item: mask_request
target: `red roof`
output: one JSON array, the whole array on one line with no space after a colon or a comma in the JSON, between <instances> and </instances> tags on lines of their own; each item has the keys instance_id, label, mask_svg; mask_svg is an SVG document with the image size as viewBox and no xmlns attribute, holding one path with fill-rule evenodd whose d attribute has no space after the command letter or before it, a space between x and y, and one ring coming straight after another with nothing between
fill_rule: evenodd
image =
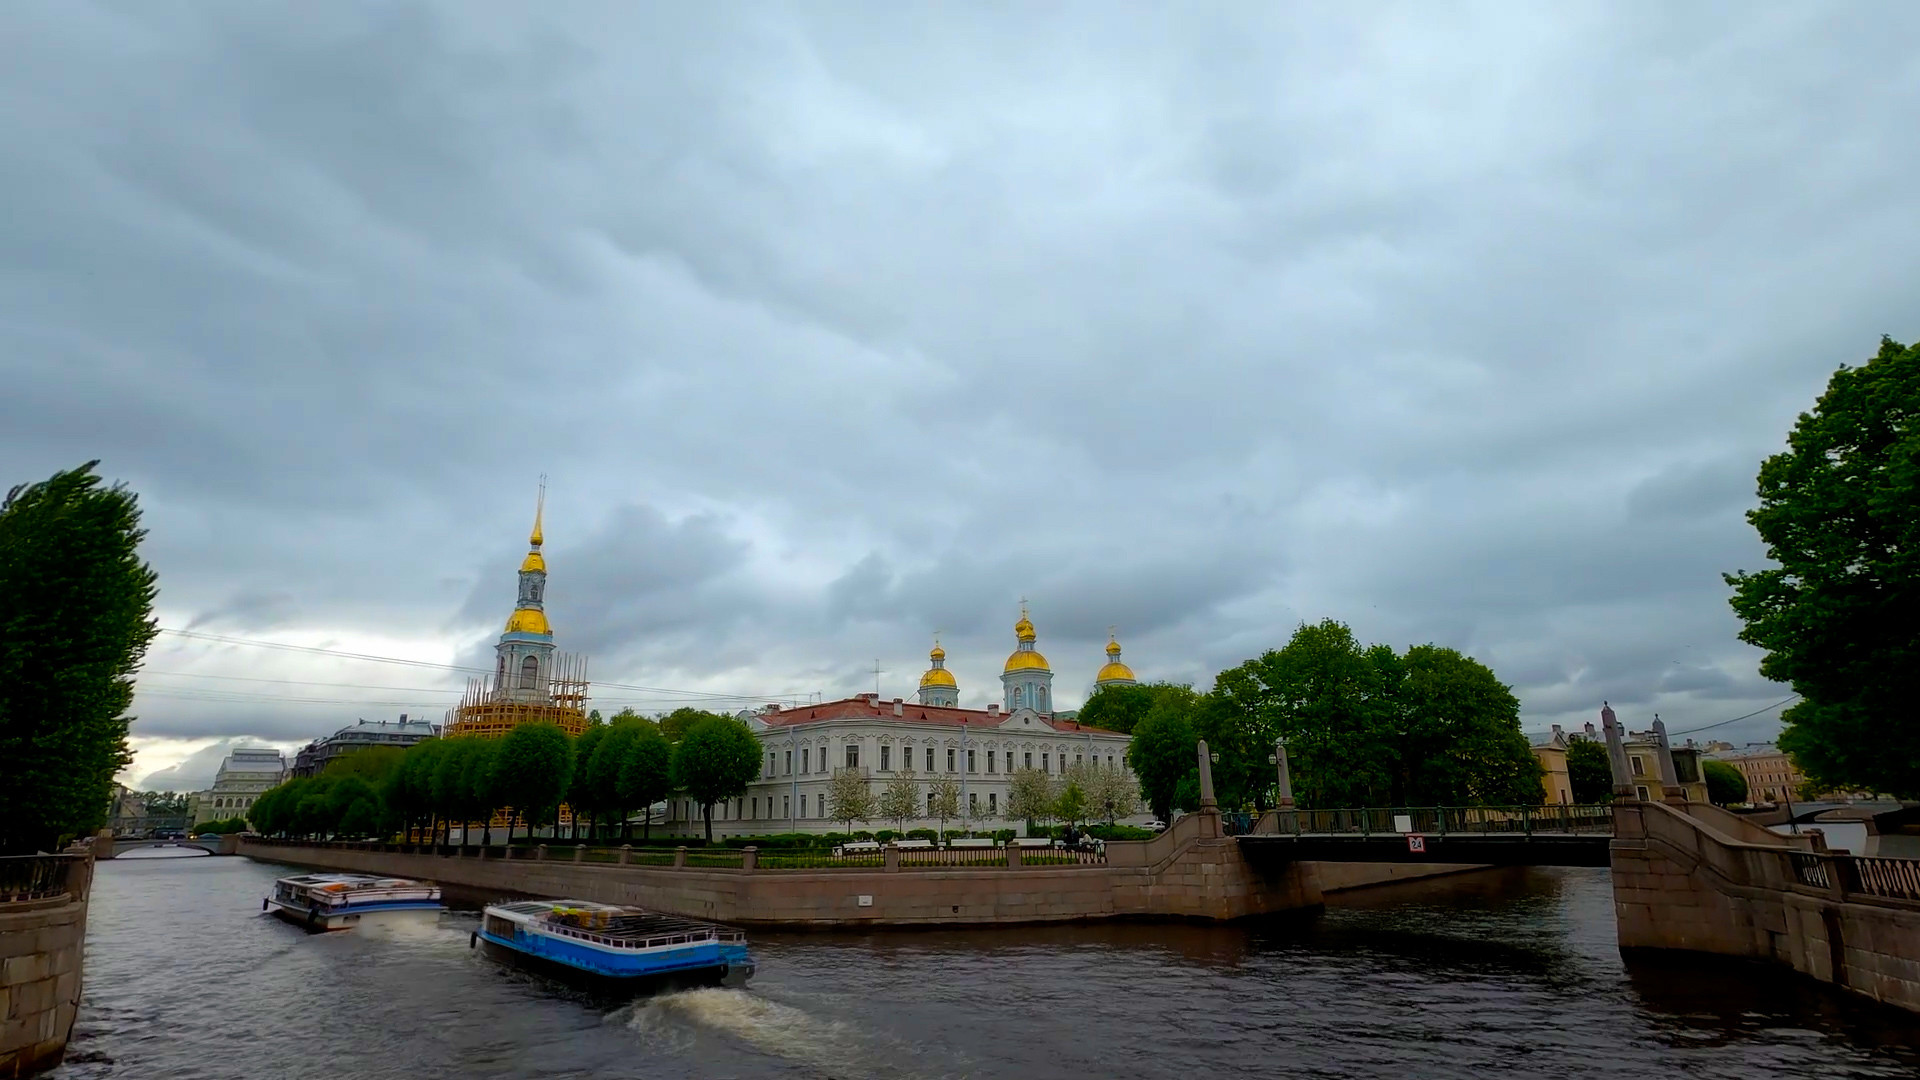
<instances>
[{"instance_id":1,"label":"red roof","mask_svg":"<svg viewBox=\"0 0 1920 1080\"><path fill-rule=\"evenodd\" d=\"M912 702L900 702L901 716L894 715L894 702L877 700L874 695L862 695L853 698L764 712L758 718L770 726L783 726L833 720L858 719L923 723L957 726L1000 727L1010 714L1003 712L924 705ZM1124 736L1120 733L1041 715L1039 721L1056 732Z\"/></svg>"}]
</instances>

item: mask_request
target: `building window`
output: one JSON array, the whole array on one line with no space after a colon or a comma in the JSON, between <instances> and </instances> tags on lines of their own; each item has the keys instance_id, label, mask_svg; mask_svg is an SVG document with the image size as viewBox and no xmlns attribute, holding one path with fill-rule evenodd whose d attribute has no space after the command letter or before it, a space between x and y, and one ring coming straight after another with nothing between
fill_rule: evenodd
<instances>
[{"instance_id":1,"label":"building window","mask_svg":"<svg viewBox=\"0 0 1920 1080\"><path fill-rule=\"evenodd\" d=\"M978 792L970 792L968 800L970 815L978 811Z\"/></svg>"},{"instance_id":2,"label":"building window","mask_svg":"<svg viewBox=\"0 0 1920 1080\"><path fill-rule=\"evenodd\" d=\"M1041 756L1041 771L1044 773L1050 773L1050 754L1044 751Z\"/></svg>"},{"instance_id":3,"label":"building window","mask_svg":"<svg viewBox=\"0 0 1920 1080\"><path fill-rule=\"evenodd\" d=\"M1637 797L1642 801L1649 801L1649 791L1647 787L1643 786L1636 787Z\"/></svg>"},{"instance_id":4,"label":"building window","mask_svg":"<svg viewBox=\"0 0 1920 1080\"><path fill-rule=\"evenodd\" d=\"M880 771L885 772L891 771L891 746L883 744L880 748Z\"/></svg>"},{"instance_id":5,"label":"building window","mask_svg":"<svg viewBox=\"0 0 1920 1080\"><path fill-rule=\"evenodd\" d=\"M845 745L845 763L847 768L856 770L859 766L859 744L850 742Z\"/></svg>"},{"instance_id":6,"label":"building window","mask_svg":"<svg viewBox=\"0 0 1920 1080\"><path fill-rule=\"evenodd\" d=\"M776 762L777 760L776 753L769 751L767 757L767 762L765 776L771 779L775 774Z\"/></svg>"},{"instance_id":7,"label":"building window","mask_svg":"<svg viewBox=\"0 0 1920 1080\"><path fill-rule=\"evenodd\" d=\"M990 815L997 815L997 793L993 792L989 792L989 797L988 806Z\"/></svg>"},{"instance_id":8,"label":"building window","mask_svg":"<svg viewBox=\"0 0 1920 1080\"><path fill-rule=\"evenodd\" d=\"M809 774L810 770L809 762L810 758L810 750L804 747L801 751L801 764L800 771L802 775Z\"/></svg>"},{"instance_id":9,"label":"building window","mask_svg":"<svg viewBox=\"0 0 1920 1080\"><path fill-rule=\"evenodd\" d=\"M1643 759L1638 755L1630 757L1630 762L1632 775L1637 776L1645 775Z\"/></svg>"},{"instance_id":10,"label":"building window","mask_svg":"<svg viewBox=\"0 0 1920 1080\"><path fill-rule=\"evenodd\" d=\"M785 775L793 775L793 753L790 749L785 752Z\"/></svg>"},{"instance_id":11,"label":"building window","mask_svg":"<svg viewBox=\"0 0 1920 1080\"><path fill-rule=\"evenodd\" d=\"M1047 689L1043 686L1037 688L1037 707L1039 711L1048 711Z\"/></svg>"},{"instance_id":12,"label":"building window","mask_svg":"<svg viewBox=\"0 0 1920 1080\"><path fill-rule=\"evenodd\" d=\"M533 656L527 656L521 663L520 688L525 689L534 689L538 673L538 659Z\"/></svg>"},{"instance_id":13,"label":"building window","mask_svg":"<svg viewBox=\"0 0 1920 1080\"><path fill-rule=\"evenodd\" d=\"M967 772L972 773L976 772L976 751L970 748L967 752Z\"/></svg>"},{"instance_id":14,"label":"building window","mask_svg":"<svg viewBox=\"0 0 1920 1080\"><path fill-rule=\"evenodd\" d=\"M821 818L825 818L827 812L825 795L821 794L817 796L817 816Z\"/></svg>"},{"instance_id":15,"label":"building window","mask_svg":"<svg viewBox=\"0 0 1920 1080\"><path fill-rule=\"evenodd\" d=\"M1076 766L1082 764L1082 755L1076 752L1074 761Z\"/></svg>"},{"instance_id":16,"label":"building window","mask_svg":"<svg viewBox=\"0 0 1920 1080\"><path fill-rule=\"evenodd\" d=\"M782 796L782 817L791 817L790 796Z\"/></svg>"},{"instance_id":17,"label":"building window","mask_svg":"<svg viewBox=\"0 0 1920 1080\"><path fill-rule=\"evenodd\" d=\"M987 753L987 771L990 775L995 772L995 767L996 751L990 749Z\"/></svg>"},{"instance_id":18,"label":"building window","mask_svg":"<svg viewBox=\"0 0 1920 1080\"><path fill-rule=\"evenodd\" d=\"M927 747L925 750L925 771L929 773L934 772L935 754L933 747Z\"/></svg>"},{"instance_id":19,"label":"building window","mask_svg":"<svg viewBox=\"0 0 1920 1080\"><path fill-rule=\"evenodd\" d=\"M927 816L930 818L934 816L934 811L935 793L930 790L927 794Z\"/></svg>"},{"instance_id":20,"label":"building window","mask_svg":"<svg viewBox=\"0 0 1920 1080\"><path fill-rule=\"evenodd\" d=\"M1023 753L1024 768L1031 769L1033 766L1033 756L1031 750Z\"/></svg>"},{"instance_id":21,"label":"building window","mask_svg":"<svg viewBox=\"0 0 1920 1080\"><path fill-rule=\"evenodd\" d=\"M947 750L946 772L952 773L956 771L956 749L950 747Z\"/></svg>"},{"instance_id":22,"label":"building window","mask_svg":"<svg viewBox=\"0 0 1920 1080\"><path fill-rule=\"evenodd\" d=\"M751 816L754 820L758 818L758 797L753 797L750 804L751 812Z\"/></svg>"}]
</instances>

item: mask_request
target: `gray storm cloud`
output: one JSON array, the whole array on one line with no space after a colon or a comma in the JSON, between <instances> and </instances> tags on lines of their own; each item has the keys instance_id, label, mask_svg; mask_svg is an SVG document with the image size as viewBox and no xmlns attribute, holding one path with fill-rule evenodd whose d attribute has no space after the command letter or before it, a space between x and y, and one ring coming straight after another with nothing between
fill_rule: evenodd
<instances>
[{"instance_id":1,"label":"gray storm cloud","mask_svg":"<svg viewBox=\"0 0 1920 1080\"><path fill-rule=\"evenodd\" d=\"M1 458L14 482L93 458L142 492L168 625L246 638L415 642L447 663L475 664L506 614L538 474L549 475L550 608L562 648L592 653L595 675L625 685L741 696L850 692L872 683L906 694L938 628L969 702L991 693L1024 594L1065 691L1086 685L1112 624L1141 676L1197 680L1282 642L1301 619L1343 618L1366 640L1452 644L1485 659L1520 692L1529 726L1586 719L1606 697L1636 724L1657 708L1677 731L1748 712L1785 694L1757 676L1717 576L1762 558L1743 517L1757 466L1839 363L1864 361L1881 335L1920 336L1913 112L1920 99L1920 10L1905 4L1624 10L1605 5L1165 8L731 5L715 9L453 3L114 5L77 2L10 4L0 15L0 198ZM148 734L299 738L381 710L443 706L459 672L370 670L188 639L167 642L138 709ZM250 683L223 698L188 680L216 674L408 689ZM1770 714L1722 733L1764 735Z\"/></svg>"}]
</instances>

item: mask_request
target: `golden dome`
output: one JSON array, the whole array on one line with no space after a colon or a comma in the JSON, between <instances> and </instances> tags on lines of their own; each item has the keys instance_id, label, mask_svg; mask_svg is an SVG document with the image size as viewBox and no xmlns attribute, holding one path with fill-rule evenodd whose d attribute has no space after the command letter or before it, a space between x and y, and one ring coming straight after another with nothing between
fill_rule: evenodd
<instances>
[{"instance_id":1,"label":"golden dome","mask_svg":"<svg viewBox=\"0 0 1920 1080\"><path fill-rule=\"evenodd\" d=\"M1032 649L1015 650L1008 658L1003 674L1024 670L1050 671L1049 665L1043 655Z\"/></svg>"},{"instance_id":2,"label":"golden dome","mask_svg":"<svg viewBox=\"0 0 1920 1080\"><path fill-rule=\"evenodd\" d=\"M919 684L920 688L936 687L953 688L957 689L957 683L952 673L943 668L936 667L928 670L923 676Z\"/></svg>"},{"instance_id":3,"label":"golden dome","mask_svg":"<svg viewBox=\"0 0 1920 1080\"><path fill-rule=\"evenodd\" d=\"M1115 660L1103 666L1096 675L1096 684L1119 680L1132 682L1137 681L1134 674L1129 667ZM1109 652L1117 652L1116 649Z\"/></svg>"},{"instance_id":4,"label":"golden dome","mask_svg":"<svg viewBox=\"0 0 1920 1080\"><path fill-rule=\"evenodd\" d=\"M1105 650L1107 655L1111 658L1117 658L1121 653L1121 649L1116 640L1111 640Z\"/></svg>"},{"instance_id":5,"label":"golden dome","mask_svg":"<svg viewBox=\"0 0 1920 1080\"><path fill-rule=\"evenodd\" d=\"M1022 642L1031 642L1037 640L1037 635L1033 625L1023 611L1021 619L1017 622L1015 628L1017 639Z\"/></svg>"},{"instance_id":6,"label":"golden dome","mask_svg":"<svg viewBox=\"0 0 1920 1080\"><path fill-rule=\"evenodd\" d=\"M946 653L942 647L936 644L929 654L930 660L938 661L944 660Z\"/></svg>"},{"instance_id":7,"label":"golden dome","mask_svg":"<svg viewBox=\"0 0 1920 1080\"><path fill-rule=\"evenodd\" d=\"M528 553L520 568L520 573L535 572L546 573L546 568L542 554L536 550Z\"/></svg>"},{"instance_id":8,"label":"golden dome","mask_svg":"<svg viewBox=\"0 0 1920 1080\"><path fill-rule=\"evenodd\" d=\"M507 622L504 632L511 633L551 634L551 628L542 610L528 608L521 608L514 611Z\"/></svg>"}]
</instances>

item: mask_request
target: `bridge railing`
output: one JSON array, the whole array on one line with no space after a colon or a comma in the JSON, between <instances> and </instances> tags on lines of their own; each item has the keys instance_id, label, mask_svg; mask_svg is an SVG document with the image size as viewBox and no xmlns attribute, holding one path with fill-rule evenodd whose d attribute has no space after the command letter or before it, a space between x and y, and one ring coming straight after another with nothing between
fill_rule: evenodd
<instances>
[{"instance_id":1,"label":"bridge railing","mask_svg":"<svg viewBox=\"0 0 1920 1080\"><path fill-rule=\"evenodd\" d=\"M1502 835L1563 834L1609 835L1613 832L1612 811L1607 805L1549 805L1533 806L1350 808L1276 811L1277 833L1296 835L1396 835L1407 832L1436 836L1497 834Z\"/></svg>"},{"instance_id":2,"label":"bridge railing","mask_svg":"<svg viewBox=\"0 0 1920 1080\"><path fill-rule=\"evenodd\" d=\"M1795 882L1800 885L1823 891L1842 899L1869 898L1920 903L1920 860L1861 856L1832 852L1794 852L1787 853Z\"/></svg>"},{"instance_id":3,"label":"bridge railing","mask_svg":"<svg viewBox=\"0 0 1920 1080\"><path fill-rule=\"evenodd\" d=\"M74 883L75 867L85 860L83 856L61 854L0 857L0 902L13 902L43 899L67 895Z\"/></svg>"}]
</instances>

